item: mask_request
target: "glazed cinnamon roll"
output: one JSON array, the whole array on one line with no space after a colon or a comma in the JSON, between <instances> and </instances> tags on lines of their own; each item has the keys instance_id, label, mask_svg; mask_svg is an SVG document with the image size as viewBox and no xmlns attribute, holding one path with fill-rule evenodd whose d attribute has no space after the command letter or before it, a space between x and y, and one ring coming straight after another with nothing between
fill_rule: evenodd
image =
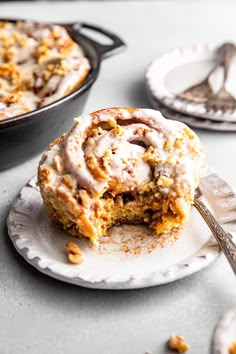
<instances>
[{"instance_id":1,"label":"glazed cinnamon roll","mask_svg":"<svg viewBox=\"0 0 236 354\"><path fill-rule=\"evenodd\" d=\"M86 78L90 70L90 64L79 44L73 41L66 30L63 26L47 24L40 24L29 21L12 23L0 21L0 120L28 112L49 104L59 99L68 94L81 85Z\"/></svg>"},{"instance_id":2,"label":"glazed cinnamon roll","mask_svg":"<svg viewBox=\"0 0 236 354\"><path fill-rule=\"evenodd\" d=\"M46 210L51 219L72 235L88 237L95 245L100 238L106 234L108 228L118 223L145 223L158 235L169 232L170 238L174 231L181 229L189 217L191 205L193 202L195 189L198 185L201 165L203 160L203 151L199 140L195 133L184 124L179 122L165 119L160 112L149 109L125 108L111 108L97 111L84 117L75 119L75 124L69 133L62 136L51 144L41 159L38 170L38 182Z\"/></svg>"}]
</instances>

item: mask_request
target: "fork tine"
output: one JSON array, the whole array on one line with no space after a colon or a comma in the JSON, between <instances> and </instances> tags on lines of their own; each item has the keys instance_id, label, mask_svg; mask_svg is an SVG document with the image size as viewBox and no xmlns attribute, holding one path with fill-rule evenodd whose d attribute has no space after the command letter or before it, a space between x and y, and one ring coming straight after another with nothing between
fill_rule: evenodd
<instances>
[{"instance_id":1,"label":"fork tine","mask_svg":"<svg viewBox=\"0 0 236 354\"><path fill-rule=\"evenodd\" d=\"M228 112L232 111L231 112L235 110L236 109L236 105L234 104L229 104L225 105L214 103L210 104L209 104L207 108L208 110L221 111L224 113Z\"/></svg>"},{"instance_id":2,"label":"fork tine","mask_svg":"<svg viewBox=\"0 0 236 354\"><path fill-rule=\"evenodd\" d=\"M234 98L232 97L228 97L223 99L216 96L209 98L209 99L205 106L208 110L211 109L217 111L215 110L220 110L224 112L231 111L236 109L236 102Z\"/></svg>"}]
</instances>

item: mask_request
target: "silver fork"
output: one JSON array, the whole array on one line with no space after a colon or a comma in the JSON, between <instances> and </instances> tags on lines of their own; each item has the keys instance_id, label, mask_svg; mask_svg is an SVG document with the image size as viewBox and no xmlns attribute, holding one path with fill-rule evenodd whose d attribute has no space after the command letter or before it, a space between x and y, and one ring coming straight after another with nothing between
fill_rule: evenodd
<instances>
[{"instance_id":1,"label":"silver fork","mask_svg":"<svg viewBox=\"0 0 236 354\"><path fill-rule=\"evenodd\" d=\"M227 111L234 110L236 107L236 101L234 97L228 92L226 87L229 74L230 67L234 58L236 54L236 49L235 45L230 43L225 43L220 49L223 54L224 60L224 79L223 84L220 90L215 94L210 96L206 103L205 104L207 108L207 109L211 109L216 111L220 110L224 112Z\"/></svg>"},{"instance_id":2,"label":"silver fork","mask_svg":"<svg viewBox=\"0 0 236 354\"><path fill-rule=\"evenodd\" d=\"M204 204L201 199L202 195L201 191L198 187L195 194L194 203L194 205L208 225L213 235L216 239L219 245L227 259L231 267L235 274L236 276L236 245L232 240L230 235L226 233L206 206Z\"/></svg>"},{"instance_id":3,"label":"silver fork","mask_svg":"<svg viewBox=\"0 0 236 354\"><path fill-rule=\"evenodd\" d=\"M210 71L205 78L205 79L198 83L188 88L184 91L176 95L180 98L194 102L199 103L203 103L207 102L210 96L212 96L213 92L209 82L210 77L214 74L215 70L220 66L221 66L224 61L224 57L226 52L226 50L228 47L228 43L226 43L222 45L217 49L217 53L219 57L217 62Z\"/></svg>"},{"instance_id":4,"label":"silver fork","mask_svg":"<svg viewBox=\"0 0 236 354\"><path fill-rule=\"evenodd\" d=\"M205 78L204 80L199 83L192 86L177 95L180 98L184 99L198 103L203 103L207 102L209 98L212 94L212 90L209 83L209 78L214 72L218 66L218 62L211 70Z\"/></svg>"}]
</instances>

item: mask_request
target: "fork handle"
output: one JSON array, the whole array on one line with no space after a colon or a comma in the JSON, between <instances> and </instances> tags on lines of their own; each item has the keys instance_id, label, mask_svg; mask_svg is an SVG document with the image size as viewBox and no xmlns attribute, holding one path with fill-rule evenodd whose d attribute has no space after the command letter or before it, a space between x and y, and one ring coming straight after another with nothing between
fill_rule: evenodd
<instances>
[{"instance_id":1,"label":"fork handle","mask_svg":"<svg viewBox=\"0 0 236 354\"><path fill-rule=\"evenodd\" d=\"M224 67L225 71L224 80L224 86L227 84L229 71L233 61L234 56L235 58L236 52L236 48L234 44L232 43L226 43L222 46L221 50L224 54Z\"/></svg>"},{"instance_id":2,"label":"fork handle","mask_svg":"<svg viewBox=\"0 0 236 354\"><path fill-rule=\"evenodd\" d=\"M200 213L206 222L220 246L236 276L236 246L234 242L232 240L230 235L226 233L216 220L214 216L212 214L203 203L202 201L196 198L194 200L194 205L196 208Z\"/></svg>"}]
</instances>

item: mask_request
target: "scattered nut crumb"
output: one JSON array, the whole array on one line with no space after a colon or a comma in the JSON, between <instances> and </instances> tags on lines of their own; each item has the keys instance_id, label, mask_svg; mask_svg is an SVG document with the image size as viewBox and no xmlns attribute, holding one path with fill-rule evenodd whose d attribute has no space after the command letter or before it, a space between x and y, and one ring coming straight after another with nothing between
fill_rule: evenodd
<instances>
[{"instance_id":1,"label":"scattered nut crumb","mask_svg":"<svg viewBox=\"0 0 236 354\"><path fill-rule=\"evenodd\" d=\"M236 340L234 340L231 344L229 348L229 354L236 354Z\"/></svg>"},{"instance_id":2,"label":"scattered nut crumb","mask_svg":"<svg viewBox=\"0 0 236 354\"><path fill-rule=\"evenodd\" d=\"M181 353L181 352L185 352L189 350L189 346L185 341L185 339L181 336L177 334L171 334L170 337L168 344L169 348L177 351Z\"/></svg>"},{"instance_id":3,"label":"scattered nut crumb","mask_svg":"<svg viewBox=\"0 0 236 354\"><path fill-rule=\"evenodd\" d=\"M114 132L115 136L119 136L124 135L125 131L120 125L116 125L114 128Z\"/></svg>"},{"instance_id":4,"label":"scattered nut crumb","mask_svg":"<svg viewBox=\"0 0 236 354\"><path fill-rule=\"evenodd\" d=\"M115 127L117 124L116 119L112 117L110 118L109 119L107 122L111 127Z\"/></svg>"},{"instance_id":5,"label":"scattered nut crumb","mask_svg":"<svg viewBox=\"0 0 236 354\"><path fill-rule=\"evenodd\" d=\"M78 245L73 242L68 242L66 245L68 252L68 258L70 262L76 264L80 264L84 261L84 257L83 253L79 247Z\"/></svg>"}]
</instances>

